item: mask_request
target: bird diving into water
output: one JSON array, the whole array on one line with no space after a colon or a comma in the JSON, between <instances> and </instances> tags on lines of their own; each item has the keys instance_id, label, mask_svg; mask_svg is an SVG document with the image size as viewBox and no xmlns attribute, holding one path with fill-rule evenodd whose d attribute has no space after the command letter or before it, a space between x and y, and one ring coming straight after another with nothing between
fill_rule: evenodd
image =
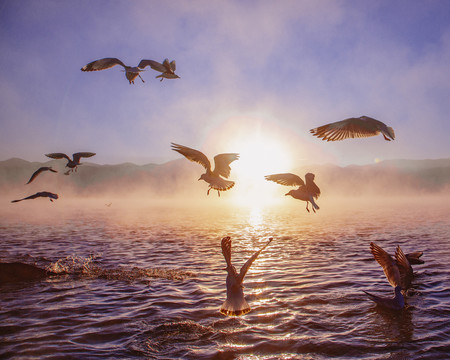
<instances>
[{"instance_id":1,"label":"bird diving into water","mask_svg":"<svg viewBox=\"0 0 450 360\"><path fill-rule=\"evenodd\" d=\"M305 178L306 184L300 177L294 174L290 173L284 173L280 174L266 175L265 179L269 181L273 181L279 184L287 186L299 186L299 188L295 190L291 190L284 195L289 195L296 199L306 201L306 209L309 213L308 203L311 202L313 211L316 212L316 210L320 209L318 205L315 203L314 198L317 199L320 194L320 189L314 182L315 175L311 173L306 173Z\"/></svg>"},{"instance_id":2,"label":"bird diving into water","mask_svg":"<svg viewBox=\"0 0 450 360\"><path fill-rule=\"evenodd\" d=\"M133 67L125 65L122 61L117 58L104 58L97 60L93 61L86 65L81 68L81 71L85 72L98 71L108 69L118 65L122 66L124 69L126 77L130 84L134 84L135 79L139 76L143 83L144 81L140 75L140 72L144 71L146 66L151 66L152 69L163 72L162 74L156 77L167 78L179 78L179 76L174 73L176 66L175 61L170 62L166 59L163 64L161 64L153 60L141 60L137 67Z\"/></svg>"},{"instance_id":3,"label":"bird diving into water","mask_svg":"<svg viewBox=\"0 0 450 360\"><path fill-rule=\"evenodd\" d=\"M66 154L62 153L55 153L45 154L45 157L46 156L53 159L62 159L64 158L68 160L66 167L68 167L73 173L73 170L77 171L77 165L81 165L80 160L82 157L87 158L96 155L96 153L90 152L80 152L72 154L73 160L69 158Z\"/></svg>"},{"instance_id":4,"label":"bird diving into water","mask_svg":"<svg viewBox=\"0 0 450 360\"><path fill-rule=\"evenodd\" d=\"M380 121L366 116L362 116L358 118L350 118L318 127L310 130L313 135L328 141L336 141L351 138L358 138L375 136L381 133L387 141L395 140L395 134L393 128L388 126Z\"/></svg>"},{"instance_id":5,"label":"bird diving into water","mask_svg":"<svg viewBox=\"0 0 450 360\"><path fill-rule=\"evenodd\" d=\"M383 307L395 310L400 310L404 308L405 302L402 291L406 291L411 285L413 274L411 266L407 258L400 247L398 245L395 254L395 260L385 251L379 246L371 242L370 245L371 251L375 259L380 265L382 267L386 277L389 282L394 289L394 297L392 298L381 297L364 291L369 297L373 301L377 304Z\"/></svg>"},{"instance_id":6,"label":"bird diving into water","mask_svg":"<svg viewBox=\"0 0 450 360\"><path fill-rule=\"evenodd\" d=\"M56 173L57 173L57 171L52 169L52 167L41 167L33 173L29 180L26 184L30 184L39 174L45 171L50 171Z\"/></svg>"},{"instance_id":7,"label":"bird diving into water","mask_svg":"<svg viewBox=\"0 0 450 360\"><path fill-rule=\"evenodd\" d=\"M22 199L17 200L13 200L10 202L14 203L19 202L24 200L35 199L39 197L48 197L51 202L53 202L53 199L58 199L58 195L50 192L45 191L43 192L39 192L33 195L31 195Z\"/></svg>"},{"instance_id":8,"label":"bird diving into water","mask_svg":"<svg viewBox=\"0 0 450 360\"><path fill-rule=\"evenodd\" d=\"M199 163L206 169L206 173L202 174L198 180L203 180L209 184L209 188L207 194L208 196L211 189L217 190L220 198L220 191L225 191L230 189L234 186L235 182L233 181L223 179L222 177L228 178L231 172L230 163L239 159L239 154L235 153L227 153L216 155L214 159L215 166L214 171L211 171L211 164L207 157L202 152L188 147L172 143L172 149L178 152L184 156L190 161Z\"/></svg>"},{"instance_id":9,"label":"bird diving into water","mask_svg":"<svg viewBox=\"0 0 450 360\"><path fill-rule=\"evenodd\" d=\"M231 241L230 237L224 237L221 242L222 252L227 264L226 270L228 274L226 280L227 292L227 296L226 300L221 307L220 312L225 315L232 316L239 316L248 313L251 309L244 297L243 288L243 281L246 274L252 264L261 252L263 250L270 244L273 238L269 238L269 241L259 250L252 255L241 268L239 273L237 273L236 269L231 262Z\"/></svg>"},{"instance_id":10,"label":"bird diving into water","mask_svg":"<svg viewBox=\"0 0 450 360\"><path fill-rule=\"evenodd\" d=\"M166 58L162 63L152 60L142 60L139 65L139 69L140 68L144 69L146 66L150 66L152 69L162 73L159 75L155 77L160 79L162 82L164 78L169 79L175 79L179 78L179 76L175 74L176 68L176 64L175 60L171 61L171 62Z\"/></svg>"}]
</instances>

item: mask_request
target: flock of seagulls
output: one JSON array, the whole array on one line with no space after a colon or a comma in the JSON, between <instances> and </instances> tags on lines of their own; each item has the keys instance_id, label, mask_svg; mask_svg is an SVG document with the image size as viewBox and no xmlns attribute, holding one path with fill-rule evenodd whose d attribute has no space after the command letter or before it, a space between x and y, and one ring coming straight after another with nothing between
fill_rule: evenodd
<instances>
[{"instance_id":1,"label":"flock of seagulls","mask_svg":"<svg viewBox=\"0 0 450 360\"><path fill-rule=\"evenodd\" d=\"M405 307L405 293L411 285L413 274L411 264L424 264L421 258L423 252L416 252L405 255L399 245L393 258L378 245L371 243L370 249L376 261L380 264L388 281L394 289L394 296L390 298L381 297L364 291L376 304L389 309L400 310ZM324 141L338 141L351 138L359 138L375 136L381 133L386 141L395 140L395 133L393 128L376 119L366 116L345 119L309 130L313 135ZM259 250L254 253L245 263L238 273L231 261L231 237L224 237L221 242L222 253L225 259L227 275L226 282L227 295L226 300L221 307L220 312L225 315L238 316L250 312L250 307L244 297L243 286L244 277L252 264L263 250L272 242L272 238ZM198 163L207 171L198 178L209 184L207 195L214 189L220 198L220 192L232 189L236 185L234 181L228 180L231 172L230 164L239 159L239 153L227 153L219 154L214 157L214 170L210 161L206 155L199 151L173 142L170 147L190 161ZM141 60L138 66L133 67L125 65L119 58L104 58L93 61L82 67L80 71L87 72L98 71L108 69L118 65L122 67L129 84L133 84L138 76L145 83L140 73L144 71L147 66L160 73L156 78L162 79L177 79L175 60L170 61L166 58L162 63L152 60ZM284 194L306 202L306 210L310 212L308 205L310 204L314 213L320 209L316 202L321 193L319 188L314 181L316 176L312 173L306 173L304 182L298 175L290 173L278 173L264 176L266 180L285 186L298 187ZM77 171L81 158L89 158L97 154L91 152L77 152L72 155L72 159L64 153L50 153L44 155L52 159L66 159L67 175L73 171ZM42 191L21 199L10 201L13 203L42 197L47 198L51 201L58 199L58 195L47 191ZM26 184L30 184L43 172L58 172L50 167L46 166L38 169L33 173Z\"/></svg>"},{"instance_id":2,"label":"flock of seagulls","mask_svg":"<svg viewBox=\"0 0 450 360\"><path fill-rule=\"evenodd\" d=\"M118 65L124 67L125 75L130 84L134 84L135 79L138 77L144 82L146 82L141 78L140 72L144 71L147 66L149 66L154 70L162 73L155 78L161 78L161 82L164 78L171 79L176 79L180 77L175 74L176 66L175 60L170 62L167 58L162 63L152 60L141 60L138 66L134 67L129 66L125 65L122 61L116 58L104 58L102 59L96 60L89 63L81 68L81 71L85 72L98 71L108 69Z\"/></svg>"}]
</instances>

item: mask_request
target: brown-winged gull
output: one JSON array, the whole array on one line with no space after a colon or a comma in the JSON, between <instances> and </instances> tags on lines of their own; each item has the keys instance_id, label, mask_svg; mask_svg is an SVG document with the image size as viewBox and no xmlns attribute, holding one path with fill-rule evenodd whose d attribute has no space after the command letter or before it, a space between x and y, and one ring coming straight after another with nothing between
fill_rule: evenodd
<instances>
[{"instance_id":1,"label":"brown-winged gull","mask_svg":"<svg viewBox=\"0 0 450 360\"><path fill-rule=\"evenodd\" d=\"M310 130L313 135L328 141L336 141L351 138L358 138L375 136L381 133L387 141L394 140L395 136L393 128L388 126L382 122L373 118L365 116L362 116L358 118L350 118L318 127Z\"/></svg>"},{"instance_id":2,"label":"brown-winged gull","mask_svg":"<svg viewBox=\"0 0 450 360\"><path fill-rule=\"evenodd\" d=\"M58 195L50 192L44 191L43 192L39 192L35 194L29 196L18 200L13 200L10 202L14 203L19 202L24 200L35 199L39 197L48 197L51 202L53 202L53 199L58 199Z\"/></svg>"},{"instance_id":3,"label":"brown-winged gull","mask_svg":"<svg viewBox=\"0 0 450 360\"><path fill-rule=\"evenodd\" d=\"M220 312L225 315L232 316L239 316L248 313L251 309L244 297L243 288L243 280L248 270L260 253L263 250L270 244L273 238L269 238L269 240L261 249L256 252L247 260L238 273L237 273L236 269L231 262L231 241L230 237L224 237L221 242L222 252L224 256L227 266L226 270L228 274L226 280L227 292L227 296L226 300L221 307Z\"/></svg>"},{"instance_id":4,"label":"brown-winged gull","mask_svg":"<svg viewBox=\"0 0 450 360\"><path fill-rule=\"evenodd\" d=\"M214 158L215 167L213 172L211 169L211 164L207 157L202 152L188 147L172 143L172 149L178 152L184 156L189 160L201 164L206 169L206 173L202 174L198 180L203 180L209 184L209 188L207 194L208 196L211 189L217 190L220 197L220 191L225 191L231 189L235 183L234 181L226 180L222 177L228 178L230 174L231 169L229 165L232 162L239 159L239 154L235 153L227 153L216 155Z\"/></svg>"},{"instance_id":5,"label":"brown-winged gull","mask_svg":"<svg viewBox=\"0 0 450 360\"><path fill-rule=\"evenodd\" d=\"M125 72L126 77L130 84L134 84L134 80L139 76L143 83L144 81L140 75L140 72L144 71L141 65L143 61L151 61L149 60L142 60L140 64L136 67L127 66L120 60L116 58L104 58L102 59L96 60L89 63L81 68L81 71L85 72L105 70L113 67L119 65L123 67Z\"/></svg>"},{"instance_id":6,"label":"brown-winged gull","mask_svg":"<svg viewBox=\"0 0 450 360\"><path fill-rule=\"evenodd\" d=\"M369 297L373 301L379 305L388 308L396 310L401 310L405 304L404 297L401 291L406 291L411 285L411 281L413 276L412 269L408 260L401 248L397 246L394 259L385 251L379 246L371 242L370 245L371 251L375 259L380 265L382 267L386 277L389 282L394 289L394 297L392 298L380 297L364 291Z\"/></svg>"},{"instance_id":7,"label":"brown-winged gull","mask_svg":"<svg viewBox=\"0 0 450 360\"><path fill-rule=\"evenodd\" d=\"M308 202L311 202L313 211L318 210L319 206L315 203L314 198L317 199L320 194L320 189L314 182L315 175L311 173L306 173L305 178L306 184L300 177L294 174L290 173L282 173L280 174L266 175L265 179L269 181L273 181L279 184L287 186L299 186L299 188L295 190L292 190L285 194L286 196L289 195L296 199L306 201L306 209L309 213Z\"/></svg>"},{"instance_id":8,"label":"brown-winged gull","mask_svg":"<svg viewBox=\"0 0 450 360\"><path fill-rule=\"evenodd\" d=\"M157 76L155 77L160 79L162 82L164 78L171 79L175 79L179 78L179 76L175 74L176 67L176 63L174 59L171 63L167 58L162 63L152 60L142 60L139 64L139 68L143 69L147 66L149 66L154 70L155 70L162 73L161 74Z\"/></svg>"},{"instance_id":9,"label":"brown-winged gull","mask_svg":"<svg viewBox=\"0 0 450 360\"><path fill-rule=\"evenodd\" d=\"M50 171L56 173L57 173L57 171L52 169L52 167L41 167L33 173L29 180L26 184L30 184L39 174L45 171Z\"/></svg>"},{"instance_id":10,"label":"brown-winged gull","mask_svg":"<svg viewBox=\"0 0 450 360\"><path fill-rule=\"evenodd\" d=\"M91 157L95 155L96 155L96 153L90 152L79 152L73 154L73 160L69 158L66 154L62 153L55 153L45 154L45 157L46 156L53 159L62 159L64 158L68 160L66 167L70 168L72 170L70 171L77 170L77 165L82 165L80 162L80 158L84 157L85 158ZM69 174L64 174L67 175Z\"/></svg>"}]
</instances>

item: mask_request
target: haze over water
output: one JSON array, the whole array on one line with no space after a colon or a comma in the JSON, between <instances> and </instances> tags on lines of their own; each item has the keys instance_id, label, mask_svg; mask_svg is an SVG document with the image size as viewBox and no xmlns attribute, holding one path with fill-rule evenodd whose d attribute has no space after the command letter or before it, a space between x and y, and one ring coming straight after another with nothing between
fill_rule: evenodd
<instances>
[{"instance_id":1,"label":"haze over water","mask_svg":"<svg viewBox=\"0 0 450 360\"><path fill-rule=\"evenodd\" d=\"M378 359L446 359L450 348L448 324L450 305L448 285L450 256L448 237L450 227L449 206L444 199L423 198L419 200L380 199L367 201L347 200L335 204L322 202L318 214L307 214L303 203L295 201L263 207L228 206L216 201L207 206L193 205L133 204L128 201L115 201L109 208L100 200L30 204L20 207L1 208L0 260L32 263L55 270L66 270L68 274L33 282L2 285L0 296L0 358L155 358L174 359L245 358L256 359L279 358L328 359L332 357ZM414 266L413 290L403 311L396 313L377 308L361 290L391 297L392 289L369 250L371 240L393 255L397 244L406 252L423 251L425 264ZM232 261L237 268L270 237L275 238L253 264L244 281L246 298L252 308L252 312L240 317L225 317L218 311L226 296L224 262L219 241L225 236L232 236Z\"/></svg>"}]
</instances>

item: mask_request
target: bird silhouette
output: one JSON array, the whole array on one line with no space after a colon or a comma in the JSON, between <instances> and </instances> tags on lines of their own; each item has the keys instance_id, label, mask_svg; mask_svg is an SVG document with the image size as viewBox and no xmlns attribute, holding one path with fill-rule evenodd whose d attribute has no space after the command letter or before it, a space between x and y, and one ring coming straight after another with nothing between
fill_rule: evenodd
<instances>
[{"instance_id":1,"label":"bird silhouette","mask_svg":"<svg viewBox=\"0 0 450 360\"><path fill-rule=\"evenodd\" d=\"M89 63L81 68L81 71L85 72L98 71L108 69L118 65L122 66L124 69L126 77L130 84L134 84L134 80L138 77L144 82L145 82L140 75L140 72L144 71L143 69L146 65L142 67L143 62L152 61L150 60L142 60L137 67L133 67L125 65L122 61L116 58L104 58L102 59L96 60Z\"/></svg>"},{"instance_id":2,"label":"bird silhouette","mask_svg":"<svg viewBox=\"0 0 450 360\"><path fill-rule=\"evenodd\" d=\"M318 127L310 130L313 135L328 141L336 141L351 138L358 138L375 136L381 133L387 141L394 140L395 136L393 128L386 125L380 121L366 116L362 116L358 118L350 118Z\"/></svg>"},{"instance_id":3,"label":"bird silhouette","mask_svg":"<svg viewBox=\"0 0 450 360\"><path fill-rule=\"evenodd\" d=\"M58 195L50 192L44 191L43 192L39 192L35 194L29 196L18 200L13 200L10 202L14 203L19 202L24 200L35 199L39 197L48 197L51 202L53 202L53 199L58 199Z\"/></svg>"},{"instance_id":4,"label":"bird silhouette","mask_svg":"<svg viewBox=\"0 0 450 360\"><path fill-rule=\"evenodd\" d=\"M213 172L211 169L211 164L207 157L202 152L188 147L172 143L172 149L185 156L189 160L201 164L206 169L206 173L202 174L198 180L203 180L209 184L209 188L207 194L208 196L211 189L217 190L220 198L220 191L225 191L231 189L236 182L223 179L222 177L228 178L231 172L230 163L239 159L239 154L235 153L228 153L216 155L214 158L215 167Z\"/></svg>"},{"instance_id":5,"label":"bird silhouette","mask_svg":"<svg viewBox=\"0 0 450 360\"><path fill-rule=\"evenodd\" d=\"M261 252L263 250L270 244L273 238L269 238L269 240L261 249L256 252L247 260L238 273L237 273L236 269L231 262L231 241L230 237L224 237L221 242L222 252L227 264L226 270L228 274L226 280L227 292L227 296L226 300L221 307L220 312L225 315L232 316L239 316L248 313L251 309L244 297L243 288L243 281L246 274L252 264Z\"/></svg>"},{"instance_id":6,"label":"bird silhouette","mask_svg":"<svg viewBox=\"0 0 450 360\"><path fill-rule=\"evenodd\" d=\"M29 180L26 184L30 184L39 174L45 171L50 171L56 173L57 173L57 171L52 169L52 167L41 167L33 173Z\"/></svg>"},{"instance_id":7,"label":"bird silhouette","mask_svg":"<svg viewBox=\"0 0 450 360\"><path fill-rule=\"evenodd\" d=\"M179 78L179 76L175 74L176 67L176 63L174 59L171 63L167 58L162 63L152 60L142 60L139 65L138 67L143 69L147 66L149 66L154 70L155 70L162 73L161 74L157 76L155 77L160 79L162 82L164 78L171 79L175 79Z\"/></svg>"},{"instance_id":8,"label":"bird silhouette","mask_svg":"<svg viewBox=\"0 0 450 360\"><path fill-rule=\"evenodd\" d=\"M82 157L87 158L96 155L96 153L88 152L80 152L72 154L73 160L69 158L66 154L62 153L55 153L45 154L45 157L46 156L53 159L62 159L64 158L68 160L66 167L68 167L71 171L75 170L76 172L78 164L79 165L83 165L79 162ZM64 174L68 176L68 172Z\"/></svg>"},{"instance_id":9,"label":"bird silhouette","mask_svg":"<svg viewBox=\"0 0 450 360\"><path fill-rule=\"evenodd\" d=\"M406 291L410 287L413 274L412 269L408 260L399 245L397 246L395 254L395 260L385 251L379 246L371 242L370 247L372 253L375 259L381 266L388 281L394 289L394 297L392 298L381 297L367 292L363 290L369 297L369 298L380 306L396 310L401 310L405 305L404 297L402 292Z\"/></svg>"},{"instance_id":10,"label":"bird silhouette","mask_svg":"<svg viewBox=\"0 0 450 360\"><path fill-rule=\"evenodd\" d=\"M305 178L306 184L300 177L294 174L290 173L284 173L280 174L266 175L265 179L269 181L273 181L279 184L287 186L299 186L299 189L291 190L284 195L289 195L298 200L306 201L306 209L309 213L308 203L311 202L313 211L320 209L314 200L314 198L317 199L320 195L320 190L318 186L314 183L315 175L311 173L306 173Z\"/></svg>"}]
</instances>

